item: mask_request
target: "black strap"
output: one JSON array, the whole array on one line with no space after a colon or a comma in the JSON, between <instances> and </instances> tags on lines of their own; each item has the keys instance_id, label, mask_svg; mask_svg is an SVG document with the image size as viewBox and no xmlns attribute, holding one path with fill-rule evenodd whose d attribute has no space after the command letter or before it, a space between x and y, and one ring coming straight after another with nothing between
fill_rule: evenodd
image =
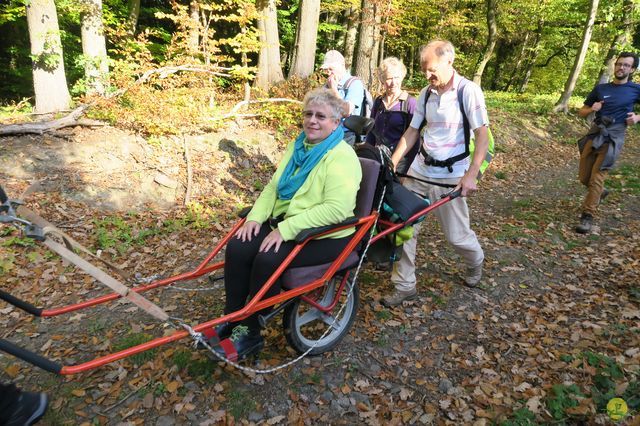
<instances>
[{"instance_id":1,"label":"black strap","mask_svg":"<svg viewBox=\"0 0 640 426\"><path fill-rule=\"evenodd\" d=\"M462 115L465 141L465 151L462 153L444 160L436 160L428 154L424 148L421 139L419 142L420 152L423 156L426 165L431 166L447 168L450 173L453 171L453 164L469 156L470 154L470 144L471 136L470 125L466 113L463 100L464 90L469 80L462 76L457 89L457 97L460 111ZM426 119L427 107L427 103L431 93L430 89L428 87L425 94L424 107L424 115L423 120L420 126L420 131L427 123Z\"/></svg>"},{"instance_id":2,"label":"black strap","mask_svg":"<svg viewBox=\"0 0 640 426\"><path fill-rule=\"evenodd\" d=\"M413 176L402 173L395 173L396 176L400 177L413 179L424 183L445 188L453 188L457 187L457 184L447 184L423 179Z\"/></svg>"}]
</instances>

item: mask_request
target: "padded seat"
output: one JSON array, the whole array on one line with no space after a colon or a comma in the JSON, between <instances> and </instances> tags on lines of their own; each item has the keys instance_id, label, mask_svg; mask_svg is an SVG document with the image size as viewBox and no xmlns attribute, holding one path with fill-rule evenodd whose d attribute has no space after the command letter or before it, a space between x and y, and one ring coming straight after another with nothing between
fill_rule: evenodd
<instances>
[{"instance_id":1,"label":"padded seat","mask_svg":"<svg viewBox=\"0 0 640 426\"><path fill-rule=\"evenodd\" d=\"M377 161L364 158L359 158L362 170L362 178L357 195L354 213L356 217L361 218L367 216L371 213L379 175L381 166ZM327 262L326 264L307 266L287 269L282 276L282 287L286 289L293 289L307 284L321 277L332 264ZM357 264L359 260L359 255L357 250L352 252L338 270L345 270L351 268Z\"/></svg>"}]
</instances>

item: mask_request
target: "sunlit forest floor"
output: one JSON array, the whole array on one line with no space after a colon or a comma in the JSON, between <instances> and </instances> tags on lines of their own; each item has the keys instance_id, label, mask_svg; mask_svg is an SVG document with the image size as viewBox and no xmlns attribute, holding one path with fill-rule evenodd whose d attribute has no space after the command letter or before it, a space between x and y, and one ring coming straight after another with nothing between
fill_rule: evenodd
<instances>
[{"instance_id":1,"label":"sunlit forest floor","mask_svg":"<svg viewBox=\"0 0 640 426\"><path fill-rule=\"evenodd\" d=\"M606 182L612 192L603 204L593 233L584 236L574 232L584 191L577 181L577 139L586 130L583 122L571 117L506 111L495 108L490 111L499 154L470 202L473 224L488 257L480 288L462 287L459 275L463 268L431 217L423 223L419 251L419 298L394 309L383 309L378 300L392 288L388 273L368 266L360 273L361 305L353 330L334 351L302 361L273 375L253 376L214 363L184 340L86 373L60 378L5 355L0 356L3 381L13 380L26 389L47 391L52 405L42 424L312 424L596 424L611 423L604 406L616 395L625 399L630 411L620 424L632 424L640 405L640 136L630 131L619 165ZM216 134L147 140L109 127L93 130L75 128L47 136L2 138L0 149L0 181L11 197L18 197L34 180L42 183L24 202L84 244L137 277L168 276L194 267L233 222L238 209L251 203L266 182L286 140L246 120ZM133 306L118 302L60 317L35 320L7 304L0 306L3 337L66 364L74 364L163 335L168 330ZM34 242L5 227L0 229L0 287L38 306L60 306L106 293L103 289ZM224 289L204 279L179 285L188 289L206 287L212 291L154 290L147 296L171 314L194 324L220 315ZM282 335L279 317L266 329L267 345L254 366L265 368L284 363L296 356ZM191 192L190 204L183 206L187 189Z\"/></svg>"}]
</instances>

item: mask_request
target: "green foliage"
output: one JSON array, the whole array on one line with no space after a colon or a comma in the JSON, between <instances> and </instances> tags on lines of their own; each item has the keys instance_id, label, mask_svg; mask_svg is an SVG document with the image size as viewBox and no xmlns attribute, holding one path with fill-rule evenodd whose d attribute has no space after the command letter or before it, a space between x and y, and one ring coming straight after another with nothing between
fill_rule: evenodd
<instances>
[{"instance_id":1,"label":"green foliage","mask_svg":"<svg viewBox=\"0 0 640 426\"><path fill-rule=\"evenodd\" d=\"M557 420L560 420L568 416L564 411L569 408L577 407L579 403L576 397L582 397L580 390L576 384L564 385L557 384L552 387L552 392L546 400L546 405L553 418Z\"/></svg>"},{"instance_id":2,"label":"green foliage","mask_svg":"<svg viewBox=\"0 0 640 426\"><path fill-rule=\"evenodd\" d=\"M143 333L131 333L118 340L113 346L113 351L121 351L141 344L151 340L153 336ZM135 364L140 365L154 358L156 350L152 349L134 355L128 358Z\"/></svg>"},{"instance_id":3,"label":"green foliage","mask_svg":"<svg viewBox=\"0 0 640 426\"><path fill-rule=\"evenodd\" d=\"M247 417L249 413L255 410L256 406L255 398L247 392L237 389L229 392L227 402L227 409L235 419L242 419Z\"/></svg>"},{"instance_id":4,"label":"green foliage","mask_svg":"<svg viewBox=\"0 0 640 426\"><path fill-rule=\"evenodd\" d=\"M512 417L500 423L500 426L533 426L538 425L535 414L526 408L520 408L514 412Z\"/></svg>"},{"instance_id":5,"label":"green foliage","mask_svg":"<svg viewBox=\"0 0 640 426\"><path fill-rule=\"evenodd\" d=\"M623 165L613 170L610 174L610 179L607 180L607 186L620 191L628 192L635 195L640 194L640 170L636 167L629 165Z\"/></svg>"},{"instance_id":6,"label":"green foliage","mask_svg":"<svg viewBox=\"0 0 640 426\"><path fill-rule=\"evenodd\" d=\"M547 114L551 113L555 104L560 97L560 93L532 94L520 94L505 92L485 91L485 99L488 108L506 112L517 113L527 112L537 114ZM584 102L584 97L572 97L569 102L570 107L576 109L580 108Z\"/></svg>"},{"instance_id":7,"label":"green foliage","mask_svg":"<svg viewBox=\"0 0 640 426\"><path fill-rule=\"evenodd\" d=\"M12 254L0 254L0 277L14 268L15 256Z\"/></svg>"},{"instance_id":8,"label":"green foliage","mask_svg":"<svg viewBox=\"0 0 640 426\"><path fill-rule=\"evenodd\" d=\"M9 247L13 246L26 247L34 247L36 244L34 240L30 238L24 238L16 236L12 237L6 239L0 240L0 247Z\"/></svg>"},{"instance_id":9,"label":"green foliage","mask_svg":"<svg viewBox=\"0 0 640 426\"><path fill-rule=\"evenodd\" d=\"M94 220L96 240L96 247L103 250L114 247L121 256L133 245L142 245L150 237L163 232L159 229L155 228L147 228L136 231L121 217L115 216L111 216L101 220Z\"/></svg>"}]
</instances>

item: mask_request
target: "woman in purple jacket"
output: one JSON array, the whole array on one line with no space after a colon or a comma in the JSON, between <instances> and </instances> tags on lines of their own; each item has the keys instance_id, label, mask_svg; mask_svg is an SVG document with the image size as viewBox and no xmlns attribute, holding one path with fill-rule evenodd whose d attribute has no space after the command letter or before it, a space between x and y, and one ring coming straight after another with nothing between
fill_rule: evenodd
<instances>
[{"instance_id":1,"label":"woman in purple jacket","mask_svg":"<svg viewBox=\"0 0 640 426\"><path fill-rule=\"evenodd\" d=\"M410 124L417 103L416 99L402 89L402 82L406 74L406 67L400 60L394 57L389 57L383 60L378 70L378 77L383 86L385 92L374 100L372 111L372 117L375 121L374 130L368 134L366 142L373 145L382 144L387 146L393 152L400 138ZM416 143L414 147L399 163L395 171L402 173L407 173L419 147Z\"/></svg>"}]
</instances>

